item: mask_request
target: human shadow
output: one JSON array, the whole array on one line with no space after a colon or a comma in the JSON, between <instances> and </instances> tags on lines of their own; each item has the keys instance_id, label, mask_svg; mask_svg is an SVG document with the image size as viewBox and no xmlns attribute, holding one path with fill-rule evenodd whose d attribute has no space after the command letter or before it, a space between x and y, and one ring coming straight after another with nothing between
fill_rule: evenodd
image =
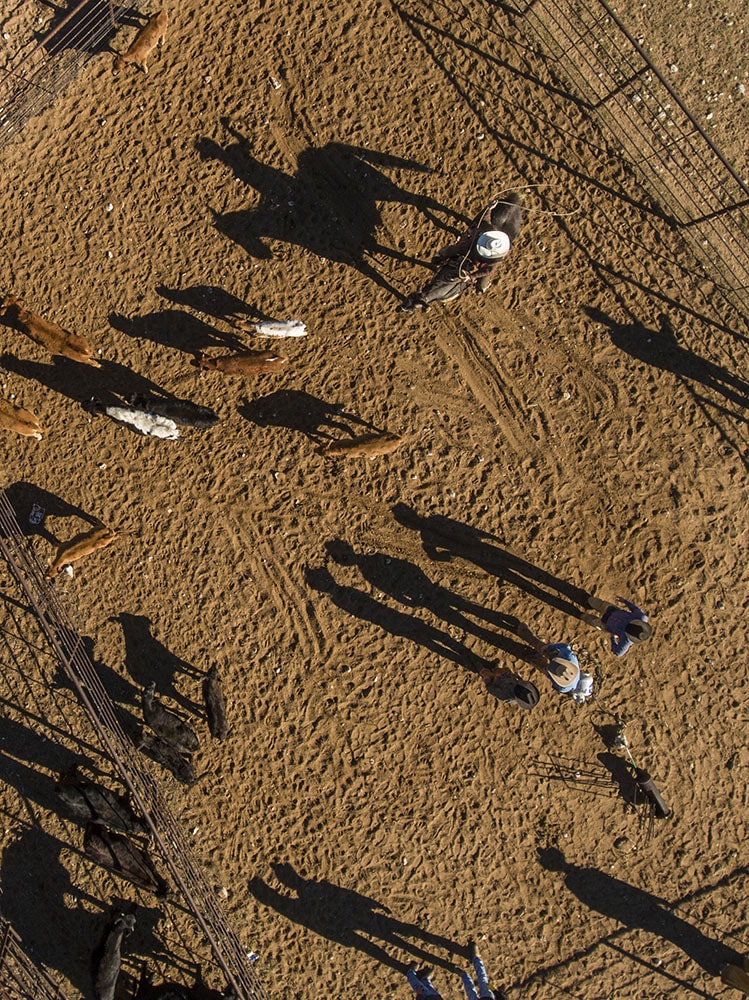
<instances>
[{"instance_id":1,"label":"human shadow","mask_svg":"<svg viewBox=\"0 0 749 1000\"><path fill-rule=\"evenodd\" d=\"M103 359L99 369L90 368L64 358L55 357L51 364L22 360L6 353L0 360L0 365L26 379L33 380L85 407L93 397L105 405L121 405L122 397L133 394L169 396L166 392L149 379L116 362Z\"/></svg>"},{"instance_id":2,"label":"human shadow","mask_svg":"<svg viewBox=\"0 0 749 1000\"><path fill-rule=\"evenodd\" d=\"M148 340L168 348L179 350L187 354L199 354L207 348L222 347L234 350L242 349L245 345L236 333L219 331L207 323L182 310L173 308L140 316L126 317L116 313L109 314L108 320L112 327L133 338Z\"/></svg>"},{"instance_id":3,"label":"human shadow","mask_svg":"<svg viewBox=\"0 0 749 1000\"><path fill-rule=\"evenodd\" d=\"M151 620L147 616L121 612L108 620L120 624L125 642L125 667L138 689L137 699L140 704L140 691L153 681L158 695L167 695L190 713L203 713L202 705L181 694L175 685L175 677L180 674L202 682L205 673L175 654L153 636Z\"/></svg>"},{"instance_id":4,"label":"human shadow","mask_svg":"<svg viewBox=\"0 0 749 1000\"><path fill-rule=\"evenodd\" d=\"M730 948L705 936L700 930L676 915L668 901L596 869L580 867L567 861L561 851L555 848L538 848L538 854L541 865L548 870L564 873L564 881L568 889L588 908L631 929L638 929L671 942L683 951L710 975L717 976L724 964L737 961L738 955Z\"/></svg>"},{"instance_id":5,"label":"human shadow","mask_svg":"<svg viewBox=\"0 0 749 1000\"><path fill-rule=\"evenodd\" d=\"M457 557L470 561L488 573L571 616L581 618L589 596L587 591L549 573L510 552L501 539L482 530L441 515L423 516L405 504L399 503L390 508L398 524L420 533L424 550L433 560L448 562Z\"/></svg>"},{"instance_id":6,"label":"human shadow","mask_svg":"<svg viewBox=\"0 0 749 1000\"><path fill-rule=\"evenodd\" d=\"M421 962L428 962L450 969L452 965L430 949L439 948L450 952L463 954L464 949L454 941L422 929L416 924L403 921L394 916L388 907L367 896L329 881L304 878L289 863L275 863L270 866L283 889L276 889L257 876L249 881L249 890L260 903L271 908L288 919L331 941L359 950L380 964L404 973L408 965L396 959L386 950L385 946L412 954Z\"/></svg>"},{"instance_id":7,"label":"human shadow","mask_svg":"<svg viewBox=\"0 0 749 1000\"><path fill-rule=\"evenodd\" d=\"M55 970L67 979L81 995L88 996L90 989L90 971L87 953L81 949L81 941L95 941L99 930L99 915L89 906L81 905L82 900L98 908L100 902L80 886L74 884L61 859L61 852L66 845L36 826L27 828L4 848L0 865L0 889L3 901L3 915L11 924L23 943L24 949L45 967Z\"/></svg>"},{"instance_id":8,"label":"human shadow","mask_svg":"<svg viewBox=\"0 0 749 1000\"><path fill-rule=\"evenodd\" d=\"M345 410L343 404L330 403L303 390L278 390L266 396L243 402L238 408L239 415L259 426L283 427L303 434L316 443L320 444L338 437L334 432L352 433L351 424L374 431L374 425Z\"/></svg>"},{"instance_id":9,"label":"human shadow","mask_svg":"<svg viewBox=\"0 0 749 1000\"><path fill-rule=\"evenodd\" d=\"M463 221L463 217L447 209L431 197L401 188L387 177L382 169L397 169L426 173L431 169L411 160L339 142L330 142L321 147L309 147L298 154L296 174L288 174L253 157L249 139L223 120L222 124L234 141L222 145L209 138L200 138L195 146L202 159L219 161L234 172L235 177L257 192L260 201L255 207L224 214L214 213L216 228L256 259L270 259L273 255L264 241L277 240L300 246L327 260L352 266L385 289L395 293L391 285L369 261L373 257L384 256L393 260L414 262L405 252L379 242L376 235L383 222L379 202L393 202L416 207L442 226L437 213Z\"/></svg>"},{"instance_id":10,"label":"human shadow","mask_svg":"<svg viewBox=\"0 0 749 1000\"><path fill-rule=\"evenodd\" d=\"M680 344L671 318L665 312L658 315L658 328L647 326L639 321L622 324L597 308L585 307L585 312L595 321L607 326L612 343L638 360L664 371L671 371L679 378L692 383L697 383L716 393L735 406L745 409L749 407L749 382L724 368L698 356ZM733 414L743 421L747 420L746 415Z\"/></svg>"},{"instance_id":11,"label":"human shadow","mask_svg":"<svg viewBox=\"0 0 749 1000\"><path fill-rule=\"evenodd\" d=\"M368 554L358 553L345 541L337 539L325 542L325 549L332 560L343 566L356 566L364 578L373 588L386 594L407 607L428 609L448 624L535 666L538 658L532 648L514 638L522 624L517 618L473 602L432 581L424 571L409 561L381 553Z\"/></svg>"},{"instance_id":12,"label":"human shadow","mask_svg":"<svg viewBox=\"0 0 749 1000\"><path fill-rule=\"evenodd\" d=\"M331 599L340 609L393 635L407 639L450 661L476 673L483 669L489 670L495 667L495 662L486 659L473 652L463 643L455 639L448 633L425 622L415 616L392 609L358 589L337 583L328 570L323 567L316 568L307 566L305 572L305 578L308 585L319 592L327 593Z\"/></svg>"}]
</instances>

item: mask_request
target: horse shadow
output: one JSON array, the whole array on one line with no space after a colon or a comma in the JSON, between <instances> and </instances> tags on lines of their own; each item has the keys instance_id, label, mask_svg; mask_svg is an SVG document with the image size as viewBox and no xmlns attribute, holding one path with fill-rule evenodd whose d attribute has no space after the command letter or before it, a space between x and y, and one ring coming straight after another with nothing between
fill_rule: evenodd
<instances>
[{"instance_id":1,"label":"horse shadow","mask_svg":"<svg viewBox=\"0 0 749 1000\"><path fill-rule=\"evenodd\" d=\"M342 404L328 402L305 391L289 389L276 391L264 397L244 401L237 409L243 418L259 426L266 427L270 426L281 427L301 433L317 444L336 439L338 431L353 436L351 425L373 431L377 430L372 424L345 410Z\"/></svg>"},{"instance_id":2,"label":"horse shadow","mask_svg":"<svg viewBox=\"0 0 749 1000\"><path fill-rule=\"evenodd\" d=\"M436 214L446 214L463 222L467 221L430 197L401 188L387 177L383 168L427 173L432 171L418 162L335 141L319 147L309 147L298 154L296 174L288 174L253 157L249 139L223 119L222 124L234 141L221 145L208 137L197 140L196 147L201 159L217 161L232 170L236 178L258 193L259 202L255 207L228 213L213 212L216 228L239 245L252 257L263 260L271 259L273 255L265 241L279 241L299 246L326 260L351 266L394 295L395 290L369 260L377 256L413 263L415 259L404 253L405 240L398 249L379 242L375 234L384 226L379 203L393 202L418 208L441 226Z\"/></svg>"}]
</instances>

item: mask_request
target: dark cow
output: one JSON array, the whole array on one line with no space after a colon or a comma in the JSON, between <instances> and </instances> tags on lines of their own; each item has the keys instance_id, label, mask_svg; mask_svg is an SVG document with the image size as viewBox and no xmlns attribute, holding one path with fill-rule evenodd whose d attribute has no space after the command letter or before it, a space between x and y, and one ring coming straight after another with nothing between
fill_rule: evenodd
<instances>
[{"instance_id":1,"label":"dark cow","mask_svg":"<svg viewBox=\"0 0 749 1000\"><path fill-rule=\"evenodd\" d=\"M143 732L138 748L147 756L171 772L178 781L188 786L195 785L198 779L193 765L189 756L182 753L173 746L155 735Z\"/></svg>"},{"instance_id":2,"label":"dark cow","mask_svg":"<svg viewBox=\"0 0 749 1000\"><path fill-rule=\"evenodd\" d=\"M143 715L145 723L165 742L169 744L182 753L189 753L195 751L199 745L198 737L190 725L168 710L155 700L155 682L151 682L142 692Z\"/></svg>"},{"instance_id":3,"label":"dark cow","mask_svg":"<svg viewBox=\"0 0 749 1000\"><path fill-rule=\"evenodd\" d=\"M56 794L65 802L73 816L80 820L97 822L113 830L129 834L148 834L148 828L131 810L127 794L118 795L110 789L90 781L79 772L78 764L61 773L59 781L55 786Z\"/></svg>"},{"instance_id":4,"label":"dark cow","mask_svg":"<svg viewBox=\"0 0 749 1000\"><path fill-rule=\"evenodd\" d=\"M118 910L109 923L102 939L94 953L93 959L94 969L94 994L95 1000L114 1000L117 981L119 975L121 962L121 947L123 938L131 933L135 926L135 916L131 913L124 913Z\"/></svg>"},{"instance_id":5,"label":"dark cow","mask_svg":"<svg viewBox=\"0 0 749 1000\"><path fill-rule=\"evenodd\" d=\"M221 740L225 740L230 732L227 720L225 700L223 692L222 682L215 664L208 671L203 681L203 693L209 730L212 736Z\"/></svg>"},{"instance_id":6,"label":"dark cow","mask_svg":"<svg viewBox=\"0 0 749 1000\"><path fill-rule=\"evenodd\" d=\"M165 898L168 894L168 885L158 873L149 856L127 837L115 833L96 823L88 823L84 835L84 852L87 857L138 886L152 892L160 898Z\"/></svg>"},{"instance_id":7,"label":"dark cow","mask_svg":"<svg viewBox=\"0 0 749 1000\"><path fill-rule=\"evenodd\" d=\"M219 416L211 409L188 400L178 399L171 399L135 393L127 396L127 402L136 408L168 418L178 424L203 429L215 426L220 420Z\"/></svg>"}]
</instances>

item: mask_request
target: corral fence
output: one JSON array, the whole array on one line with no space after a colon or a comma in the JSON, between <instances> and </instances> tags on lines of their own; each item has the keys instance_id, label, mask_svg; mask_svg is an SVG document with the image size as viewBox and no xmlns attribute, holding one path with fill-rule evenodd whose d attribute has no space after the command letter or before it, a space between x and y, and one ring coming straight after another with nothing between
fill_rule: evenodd
<instances>
[{"instance_id":1,"label":"corral fence","mask_svg":"<svg viewBox=\"0 0 749 1000\"><path fill-rule=\"evenodd\" d=\"M73 627L20 525L5 491L0 491L0 550L35 614L54 655L74 689L100 740L102 754L110 760L145 820L163 861L211 947L215 959L239 1000L268 1000L268 996L238 936L231 928L203 871L194 860L182 827L173 816L144 758L135 748L121 727L115 706L104 688L84 645L84 640ZM0 985L7 973L0 963Z\"/></svg>"},{"instance_id":2,"label":"corral fence","mask_svg":"<svg viewBox=\"0 0 749 1000\"><path fill-rule=\"evenodd\" d=\"M59 9L50 30L34 44L30 51L22 53L11 66L0 70L0 149L17 134L27 121L48 107L80 71L89 59L98 52L124 19L138 12L138 0L122 3L115 0L81 0Z\"/></svg>"},{"instance_id":3,"label":"corral fence","mask_svg":"<svg viewBox=\"0 0 749 1000\"><path fill-rule=\"evenodd\" d=\"M749 189L605 0L522 0L517 4L502 4L511 13L519 16L541 45L545 56L554 63L557 75L614 136L620 147L622 157L635 168L672 226L680 231L724 297L746 318L749 314Z\"/></svg>"},{"instance_id":4,"label":"corral fence","mask_svg":"<svg viewBox=\"0 0 749 1000\"><path fill-rule=\"evenodd\" d=\"M45 972L35 965L23 949L21 941L9 923L0 916L0 997L6 1000L66 1000L65 995L55 983L49 978Z\"/></svg>"}]
</instances>

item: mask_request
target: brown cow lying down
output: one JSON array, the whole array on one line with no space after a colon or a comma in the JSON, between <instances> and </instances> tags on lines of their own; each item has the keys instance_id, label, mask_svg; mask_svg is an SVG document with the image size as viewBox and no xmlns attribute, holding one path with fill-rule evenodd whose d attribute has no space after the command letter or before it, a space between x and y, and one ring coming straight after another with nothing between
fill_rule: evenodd
<instances>
[{"instance_id":1,"label":"brown cow lying down","mask_svg":"<svg viewBox=\"0 0 749 1000\"><path fill-rule=\"evenodd\" d=\"M85 337L65 330L55 323L47 320L30 311L15 296L7 296L0 301L0 315L7 315L11 324L54 355L64 356L74 361L101 368L100 363L92 358L92 349Z\"/></svg>"},{"instance_id":2,"label":"brown cow lying down","mask_svg":"<svg viewBox=\"0 0 749 1000\"><path fill-rule=\"evenodd\" d=\"M32 437L40 441L43 430L34 414L29 411L17 406L5 399L0 399L0 428L18 433L23 436Z\"/></svg>"}]
</instances>

